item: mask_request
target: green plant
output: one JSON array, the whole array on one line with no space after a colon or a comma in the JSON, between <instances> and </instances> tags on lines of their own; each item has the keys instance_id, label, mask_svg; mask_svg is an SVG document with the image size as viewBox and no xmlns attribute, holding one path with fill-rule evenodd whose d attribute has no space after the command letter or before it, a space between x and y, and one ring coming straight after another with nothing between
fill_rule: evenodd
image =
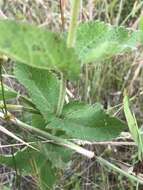
<instances>
[{"instance_id":1,"label":"green plant","mask_svg":"<svg viewBox=\"0 0 143 190\"><path fill-rule=\"evenodd\" d=\"M134 113L131 112L129 105L129 100L126 94L123 101L124 107L124 111L125 115L128 125L129 129L133 139L138 147L138 158L141 162L143 158L143 141L141 133L141 131L138 126Z\"/></svg>"},{"instance_id":2,"label":"green plant","mask_svg":"<svg viewBox=\"0 0 143 190\"><path fill-rule=\"evenodd\" d=\"M73 18L67 39L67 44L64 37L42 28L25 23L9 20L0 20L0 52L15 61L14 74L18 81L27 89L28 97L22 96L21 105L11 105L6 104L5 100L17 97L17 93L11 89L3 85L3 81L1 79L1 95L0 97L3 102L1 106L2 111L0 117L13 125L17 126L21 129L31 132L30 138L32 142L35 136L39 139L29 144L29 137L24 139L25 147L11 156L1 155L0 162L17 170L17 175L26 174L31 174L36 177L38 181L39 189L51 189L55 184L61 171L65 169L66 163L70 160L73 150L90 158L94 157L94 153L85 149L70 141L71 138L93 141L103 141L110 140L116 137L123 131L126 126L123 122L118 119L107 114L100 104L90 105L83 102L74 101L67 104L65 102L66 84L67 80L73 81L79 77L80 69L83 65L107 59L118 54L121 54L127 51L135 49L140 39L140 32L131 30L121 27L116 27L97 21L94 22L82 23L77 27L77 19L79 8L79 3L75 6L78 1L74 1L73 9ZM27 111L31 117L30 121L28 120L20 121L9 112L11 109L23 111ZM1 58L1 68L4 63ZM15 137L16 141L19 138Z\"/></svg>"}]
</instances>

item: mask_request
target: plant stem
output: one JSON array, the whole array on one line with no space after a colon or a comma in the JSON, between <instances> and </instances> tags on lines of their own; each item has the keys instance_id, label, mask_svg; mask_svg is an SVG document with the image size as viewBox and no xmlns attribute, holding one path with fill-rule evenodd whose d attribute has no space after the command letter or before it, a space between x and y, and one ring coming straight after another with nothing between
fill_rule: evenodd
<instances>
[{"instance_id":1,"label":"plant stem","mask_svg":"<svg viewBox=\"0 0 143 190\"><path fill-rule=\"evenodd\" d=\"M56 116L59 117L62 113L63 108L65 99L66 89L66 82L62 73L61 73L60 88L59 98L56 112Z\"/></svg>"},{"instance_id":2,"label":"plant stem","mask_svg":"<svg viewBox=\"0 0 143 190\"><path fill-rule=\"evenodd\" d=\"M88 102L88 93L89 79L88 70L88 66L89 65L85 64L85 79L84 92L84 99L87 104Z\"/></svg>"},{"instance_id":3,"label":"plant stem","mask_svg":"<svg viewBox=\"0 0 143 190\"><path fill-rule=\"evenodd\" d=\"M103 167L103 165L106 166L114 171L119 173L124 176L126 176L129 180L134 181L138 183L143 184L143 180L140 180L142 179L135 177L137 176L132 175L116 166L116 165L113 164L101 157L96 157L96 159Z\"/></svg>"},{"instance_id":4,"label":"plant stem","mask_svg":"<svg viewBox=\"0 0 143 190\"><path fill-rule=\"evenodd\" d=\"M3 82L2 71L2 67L3 59L0 59L0 79L1 85L2 97L4 106L3 109L4 107L5 117L7 116L7 108L5 98L4 87Z\"/></svg>"},{"instance_id":5,"label":"plant stem","mask_svg":"<svg viewBox=\"0 0 143 190\"><path fill-rule=\"evenodd\" d=\"M80 8L80 1L82 0L73 0L72 8L71 13L71 20L68 33L67 43L67 47L69 48L74 47L74 45L76 37L76 33L78 21L78 19Z\"/></svg>"},{"instance_id":6,"label":"plant stem","mask_svg":"<svg viewBox=\"0 0 143 190\"><path fill-rule=\"evenodd\" d=\"M29 125L22 122L17 119L12 119L12 121L11 119L12 123L26 130L30 130L28 131L36 133L39 135L48 139L50 139L54 141L54 143L59 145L64 146L73 150L74 150L79 153L90 158L94 157L94 153L83 148L75 144L64 139L62 139L58 137L54 136L49 133L34 127Z\"/></svg>"},{"instance_id":7,"label":"plant stem","mask_svg":"<svg viewBox=\"0 0 143 190\"><path fill-rule=\"evenodd\" d=\"M53 140L53 143L58 145L66 147L71 149L89 158L93 158L95 156L94 153L95 152L90 151L75 144L65 139L63 139L59 137L54 136L46 131L41 130L37 128L27 124L19 120L12 115L9 115L9 117L7 121L8 121L13 124L19 127L24 130L31 132L47 139L52 140ZM4 115L1 111L0 113L0 117L5 120L6 120Z\"/></svg>"}]
</instances>

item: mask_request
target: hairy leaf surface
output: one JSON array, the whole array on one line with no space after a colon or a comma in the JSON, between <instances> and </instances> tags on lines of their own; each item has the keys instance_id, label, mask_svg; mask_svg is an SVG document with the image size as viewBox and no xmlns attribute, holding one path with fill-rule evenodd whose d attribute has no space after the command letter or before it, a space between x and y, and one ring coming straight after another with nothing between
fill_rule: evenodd
<instances>
[{"instance_id":1,"label":"hairy leaf surface","mask_svg":"<svg viewBox=\"0 0 143 190\"><path fill-rule=\"evenodd\" d=\"M94 61L98 61L106 59L118 54L120 54L128 50L133 50L137 47L140 37L140 33L136 31L137 32L133 31L127 29L123 27L117 27L109 25L99 21L95 21L94 23L93 21L91 22L84 23L79 25L77 32L77 38L75 47L80 59L84 63L88 63Z\"/></svg>"},{"instance_id":2,"label":"hairy leaf surface","mask_svg":"<svg viewBox=\"0 0 143 190\"><path fill-rule=\"evenodd\" d=\"M68 77L72 77L76 75L79 73L80 65L78 64L77 57L74 52L74 49L70 49L66 47L66 43L56 34L54 33L39 27L25 23L9 20L0 20L0 52L5 54L9 57L19 62L20 63L24 63L31 66L38 68L46 69L50 70L53 69L58 71L62 71L65 75L68 75Z\"/></svg>"},{"instance_id":3,"label":"hairy leaf surface","mask_svg":"<svg viewBox=\"0 0 143 190\"><path fill-rule=\"evenodd\" d=\"M38 69L30 67L26 65L16 64L14 73L15 73L16 78L18 79L21 84L23 84L28 91L30 97L37 108L42 114L46 120L48 119L48 115L51 113L55 113L53 112L56 111L58 101L59 93L59 81L56 77L46 70Z\"/></svg>"},{"instance_id":4,"label":"hairy leaf surface","mask_svg":"<svg viewBox=\"0 0 143 190\"><path fill-rule=\"evenodd\" d=\"M70 103L65 106L63 110L63 117L62 119L56 118L47 125L47 128L53 128L65 131L69 137L86 140L95 140L97 141L110 140L116 137L120 134L120 132L124 130L125 126L125 124L118 119L110 116L101 108L98 104L93 106L85 104L74 102L75 103Z\"/></svg>"}]
</instances>

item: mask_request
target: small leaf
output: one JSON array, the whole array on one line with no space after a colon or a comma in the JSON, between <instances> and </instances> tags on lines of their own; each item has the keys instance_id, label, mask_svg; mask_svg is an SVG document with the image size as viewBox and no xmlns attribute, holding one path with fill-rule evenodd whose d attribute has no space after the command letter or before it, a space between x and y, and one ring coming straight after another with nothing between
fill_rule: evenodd
<instances>
[{"instance_id":1,"label":"small leaf","mask_svg":"<svg viewBox=\"0 0 143 190\"><path fill-rule=\"evenodd\" d=\"M18 63L23 63L33 67L49 70L53 69L54 70L63 72L66 76L71 77L77 76L80 70L80 66L78 63L77 57L74 52L74 49L70 49L66 47L66 42L63 41L58 35L54 33L39 27L25 23L9 20L0 20L0 53L6 54L9 57L14 60L20 62Z\"/></svg>"},{"instance_id":2,"label":"small leaf","mask_svg":"<svg viewBox=\"0 0 143 190\"><path fill-rule=\"evenodd\" d=\"M30 97L37 108L41 113L45 119L46 120L47 120L50 113L54 113L56 110L58 102L59 90L59 81L56 77L46 70L38 69L30 67L26 65L22 65L18 64L15 66L15 70L14 72L16 77L19 81L20 83L24 85L28 92Z\"/></svg>"},{"instance_id":3,"label":"small leaf","mask_svg":"<svg viewBox=\"0 0 143 190\"><path fill-rule=\"evenodd\" d=\"M66 105L63 110L63 114L62 119L56 118L47 125L47 128L52 128L65 131L67 135L73 138L81 139L86 140L95 140L97 141L110 140L118 136L124 129L125 128L125 124L118 119L114 117L109 116L99 105L93 105L93 106L81 103L75 102Z\"/></svg>"},{"instance_id":4,"label":"small leaf","mask_svg":"<svg viewBox=\"0 0 143 190\"><path fill-rule=\"evenodd\" d=\"M137 31L132 31L127 29L123 27L117 27L109 25L99 21L94 21L96 22L91 22L83 23L79 25L77 32L77 36L76 45L75 47L80 59L84 63L88 63L94 61L100 61L125 52L125 51L137 49L136 48L140 39L140 33Z\"/></svg>"}]
</instances>

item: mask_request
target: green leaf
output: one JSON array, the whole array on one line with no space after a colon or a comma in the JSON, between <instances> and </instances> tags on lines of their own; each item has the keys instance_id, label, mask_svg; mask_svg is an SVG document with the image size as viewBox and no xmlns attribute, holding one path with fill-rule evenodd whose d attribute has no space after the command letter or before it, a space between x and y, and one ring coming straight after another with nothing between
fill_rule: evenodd
<instances>
[{"instance_id":1,"label":"green leaf","mask_svg":"<svg viewBox=\"0 0 143 190\"><path fill-rule=\"evenodd\" d=\"M131 112L130 108L129 107L129 100L127 96L125 94L124 100L123 98L124 111L125 115L128 125L129 129L134 140L138 145L139 143L138 144L139 139L138 126L135 118Z\"/></svg>"},{"instance_id":2,"label":"green leaf","mask_svg":"<svg viewBox=\"0 0 143 190\"><path fill-rule=\"evenodd\" d=\"M56 118L47 125L47 128L54 128L58 130L62 130L66 132L68 136L79 139L88 140L94 140L99 141L110 140L116 137L124 130L125 126L125 124L118 119L114 117L109 116L98 104L93 105L93 106L81 103L75 102L66 105L63 110L63 114L62 119Z\"/></svg>"},{"instance_id":3,"label":"green leaf","mask_svg":"<svg viewBox=\"0 0 143 190\"><path fill-rule=\"evenodd\" d=\"M39 186L43 186L41 187L46 190L51 189L57 180L58 174L58 170L62 170L65 169L67 163L69 162L72 152L67 149L64 148L57 145L49 144L44 144L38 143L40 144L35 147L40 149L40 151L35 151L31 149L27 148L17 152L14 156L8 156L0 155L0 163L12 168L15 169L15 167L21 172L25 175L36 175L40 181L39 182Z\"/></svg>"},{"instance_id":4,"label":"green leaf","mask_svg":"<svg viewBox=\"0 0 143 190\"><path fill-rule=\"evenodd\" d=\"M37 149L38 147L39 151L35 151L35 150L29 148L25 148L16 152L13 156L11 155L0 155L0 162L3 164L7 165L8 167L15 168L15 163L17 168L18 169L22 172L33 173L34 175L35 169L33 165L33 161L37 162L36 163L36 165L39 169L43 164L43 161L46 160L53 164L52 165L53 168L64 169L66 163L69 162L72 152L70 150L57 145L55 145L48 143L38 143L36 147Z\"/></svg>"},{"instance_id":5,"label":"green leaf","mask_svg":"<svg viewBox=\"0 0 143 190\"><path fill-rule=\"evenodd\" d=\"M140 40L140 35L138 31L134 32L123 27L117 27L109 25L99 21L95 21L94 23L93 21L91 22L84 23L79 25L77 32L77 38L75 47L80 59L84 63L88 63L94 61L100 61L111 57L115 55L123 53L128 50L134 50L138 44L139 38Z\"/></svg>"},{"instance_id":6,"label":"green leaf","mask_svg":"<svg viewBox=\"0 0 143 190\"><path fill-rule=\"evenodd\" d=\"M49 143L49 144L43 146L43 145L42 143L40 147L41 153L42 151L44 155L47 156L47 157L55 168L63 169L67 166L66 165L69 161L73 152L73 151L70 150L65 148L54 145Z\"/></svg>"},{"instance_id":7,"label":"green leaf","mask_svg":"<svg viewBox=\"0 0 143 190\"><path fill-rule=\"evenodd\" d=\"M16 64L15 68L14 73L19 82L24 85L28 92L30 97L37 108L41 113L45 119L46 120L48 120L48 117L50 113L54 113L56 111L58 102L59 92L59 81L56 77L46 70L38 69L30 67L26 65L24 65Z\"/></svg>"},{"instance_id":8,"label":"green leaf","mask_svg":"<svg viewBox=\"0 0 143 190\"><path fill-rule=\"evenodd\" d=\"M32 114L32 126L33 126L37 128L44 129L46 125L46 123L42 115L38 114L40 115L36 114Z\"/></svg>"},{"instance_id":9,"label":"green leaf","mask_svg":"<svg viewBox=\"0 0 143 190\"><path fill-rule=\"evenodd\" d=\"M23 63L33 67L45 69L49 70L53 69L57 71L61 71L62 72L70 77L76 76L79 72L80 68L80 66L78 63L77 57L74 52L74 49L66 47L66 43L56 34L47 30L44 29L37 26L31 25L27 23L21 23L17 21L7 20L0 20L0 53L6 54L9 57L20 63Z\"/></svg>"},{"instance_id":10,"label":"green leaf","mask_svg":"<svg viewBox=\"0 0 143 190\"><path fill-rule=\"evenodd\" d=\"M25 149L19 150L19 151L12 156L13 155L0 155L0 162L1 164L5 164L7 166L15 169L15 167L20 171L25 173L26 171L26 175L28 173L34 173L34 169L32 165L32 163L31 165L33 159L37 160L41 160L43 155L42 154L40 155L38 151L35 151L31 149L27 148ZM15 165L16 163L16 167ZM39 163L40 165L40 162Z\"/></svg>"},{"instance_id":11,"label":"green leaf","mask_svg":"<svg viewBox=\"0 0 143 190\"><path fill-rule=\"evenodd\" d=\"M32 175L37 178L38 181L37 182L39 186L43 186L41 187L46 190L46 188L50 190L52 186L53 186L57 179L56 173L56 169L51 167L51 163L49 163L49 160L40 152L31 150L29 148L22 151L18 151L15 156L0 156L0 163L5 165L14 169L16 168L21 174L26 175ZM46 169L49 176L49 177L45 174L47 178L45 182L45 178L43 172L45 172ZM44 169L45 167L45 171Z\"/></svg>"},{"instance_id":12,"label":"green leaf","mask_svg":"<svg viewBox=\"0 0 143 190\"><path fill-rule=\"evenodd\" d=\"M55 180L57 181L58 174L58 170L61 171L62 171L66 168L67 164L70 160L71 159L72 151L68 149L54 145L49 143L50 144L42 145L44 144L40 144L40 150L45 157L48 158L48 162L47 160L43 161L43 163L46 162L48 164L48 168L45 167L45 164L44 164L40 167L40 177L42 182L42 186L47 187L51 187L55 184ZM48 180L48 186L47 185L47 178ZM49 171L50 168L50 173Z\"/></svg>"},{"instance_id":13,"label":"green leaf","mask_svg":"<svg viewBox=\"0 0 143 190\"><path fill-rule=\"evenodd\" d=\"M40 183L39 185L42 189L43 190L49 190L53 189L53 187L58 179L57 172L58 171L54 168L52 168L52 166L50 162L46 160L46 162L44 159L42 166L41 166L39 171L40 177L39 175L40 179Z\"/></svg>"},{"instance_id":14,"label":"green leaf","mask_svg":"<svg viewBox=\"0 0 143 190\"><path fill-rule=\"evenodd\" d=\"M12 89L6 85L4 85L4 96L6 100L8 99L12 99L17 97L17 92ZM1 84L0 87L0 100L3 100L2 89Z\"/></svg>"}]
</instances>

